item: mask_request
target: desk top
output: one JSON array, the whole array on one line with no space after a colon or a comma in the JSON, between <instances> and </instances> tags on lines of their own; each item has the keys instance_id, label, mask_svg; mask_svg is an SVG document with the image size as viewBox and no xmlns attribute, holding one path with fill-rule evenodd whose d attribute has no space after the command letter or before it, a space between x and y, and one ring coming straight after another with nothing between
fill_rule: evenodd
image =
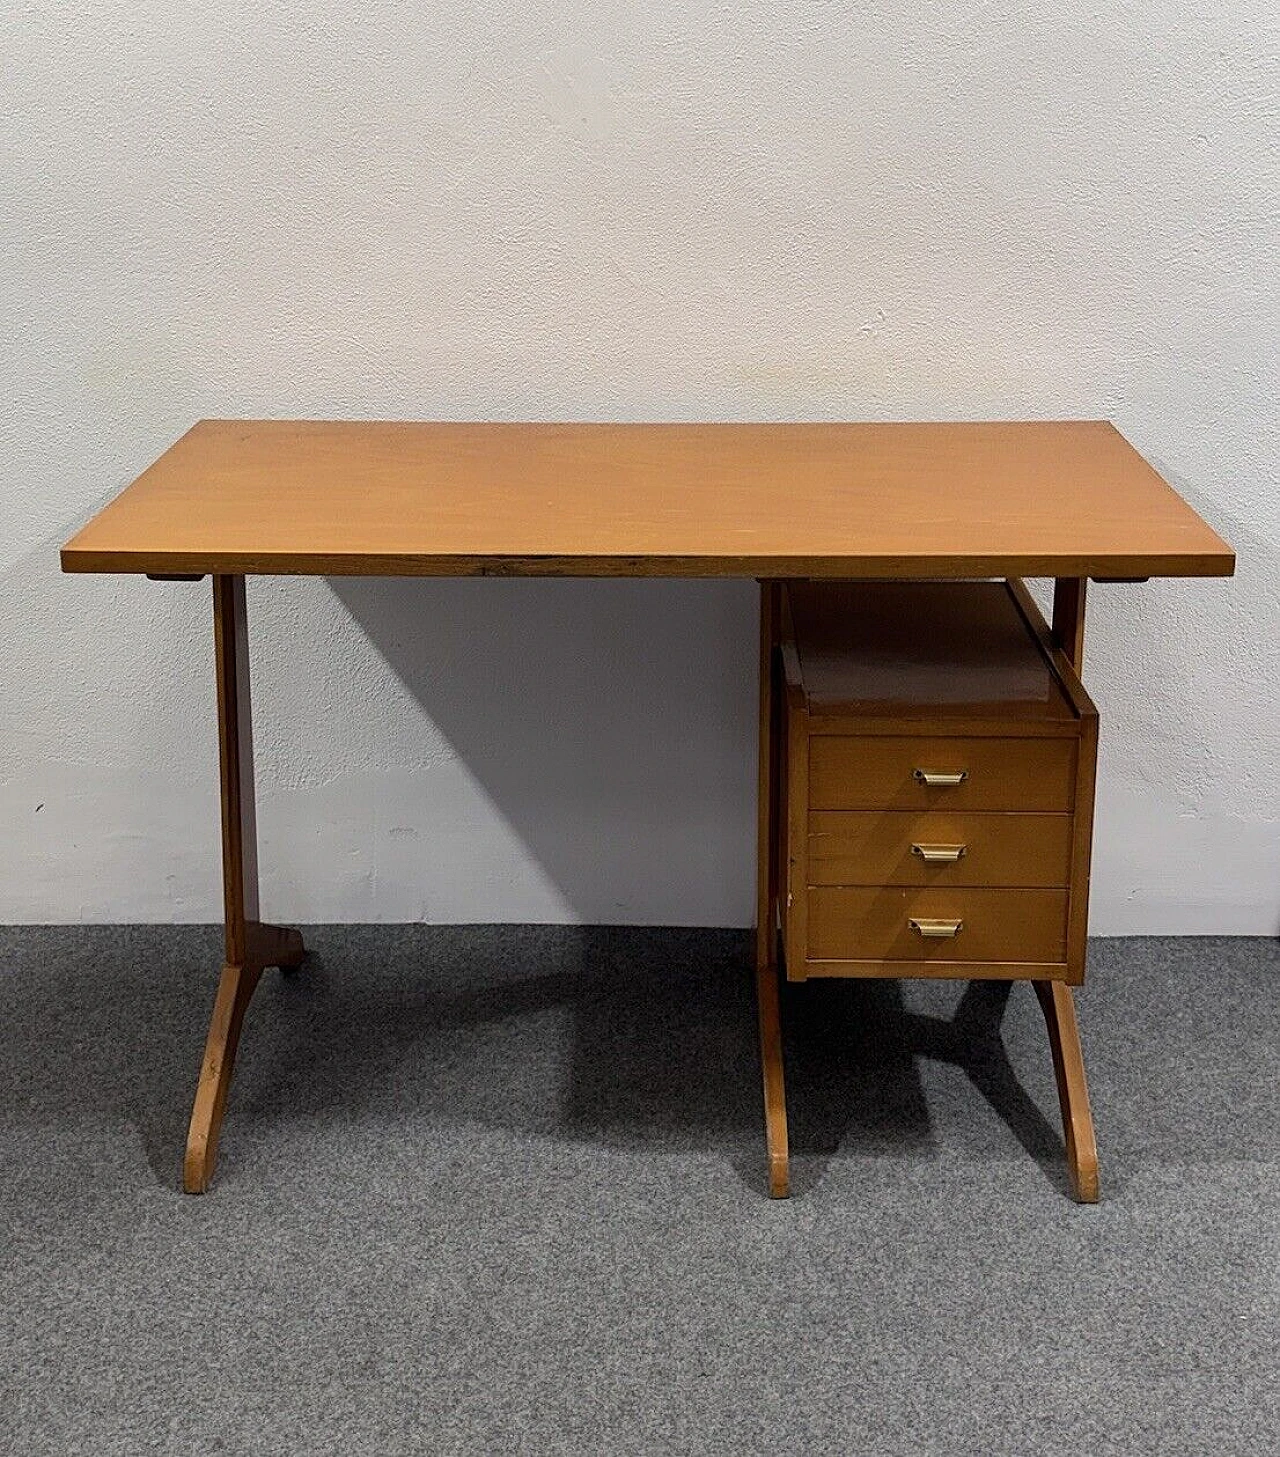
<instances>
[{"instance_id":1,"label":"desk top","mask_svg":"<svg viewBox=\"0 0 1280 1457\"><path fill-rule=\"evenodd\" d=\"M865 424L487 424L359 422L201 421L63 547L62 568L79 572L374 575L548 575L762 577L901 577L1230 575L1235 555L1108 422Z\"/></svg>"}]
</instances>

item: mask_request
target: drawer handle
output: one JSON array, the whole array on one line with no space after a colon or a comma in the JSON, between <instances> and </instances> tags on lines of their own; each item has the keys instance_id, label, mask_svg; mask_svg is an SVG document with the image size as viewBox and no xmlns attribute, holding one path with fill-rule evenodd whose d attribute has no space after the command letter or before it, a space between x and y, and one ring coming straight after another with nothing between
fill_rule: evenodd
<instances>
[{"instance_id":1,"label":"drawer handle","mask_svg":"<svg viewBox=\"0 0 1280 1457\"><path fill-rule=\"evenodd\" d=\"M934 771L917 768L913 771L913 777L927 786L934 787L954 787L965 781L968 777L968 770L949 772Z\"/></svg>"},{"instance_id":2,"label":"drawer handle","mask_svg":"<svg viewBox=\"0 0 1280 1457\"><path fill-rule=\"evenodd\" d=\"M913 843L911 847L912 853L918 856L928 864L956 863L966 854L966 844L925 844Z\"/></svg>"},{"instance_id":3,"label":"drawer handle","mask_svg":"<svg viewBox=\"0 0 1280 1457\"><path fill-rule=\"evenodd\" d=\"M935 939L954 938L963 927L963 921L959 919L913 918L908 919L909 927L924 938Z\"/></svg>"}]
</instances>

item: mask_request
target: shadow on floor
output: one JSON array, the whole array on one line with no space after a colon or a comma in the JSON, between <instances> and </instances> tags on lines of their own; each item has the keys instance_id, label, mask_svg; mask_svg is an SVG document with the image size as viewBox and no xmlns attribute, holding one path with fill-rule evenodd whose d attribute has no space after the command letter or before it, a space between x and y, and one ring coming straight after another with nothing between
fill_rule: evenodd
<instances>
[{"instance_id":1,"label":"shadow on floor","mask_svg":"<svg viewBox=\"0 0 1280 1457\"><path fill-rule=\"evenodd\" d=\"M764 1185L764 1147L749 934L737 931L545 926L471 927L360 927L312 928L306 966L289 976L267 972L250 1007L228 1110L220 1172L230 1174L239 1149L277 1138L290 1126L367 1123L371 1130L472 1124L529 1137L668 1152L723 1153L751 1188ZM113 1108L134 1125L158 1182L176 1189L190 1106L216 980L218 933L203 926L10 931L51 941L46 953L24 957L26 976L9 982L14 1012L3 1027L5 1108L39 1108L42 1117L82 1117L84 1108ZM1061 1135L1019 1083L999 1035L1010 986L972 983L948 1017L907 1010L900 982L834 981L784 987L788 1096L797 1193L813 1186L837 1157L935 1157L936 1147L920 1069L923 1058L956 1065L1003 1120L1056 1187L1067 1190Z\"/></svg>"},{"instance_id":2,"label":"shadow on floor","mask_svg":"<svg viewBox=\"0 0 1280 1457\"><path fill-rule=\"evenodd\" d=\"M228 1114L227 1158L238 1139L270 1135L279 1122L472 1123L529 1136L679 1152L723 1152L750 1187L764 1186L763 1133L748 936L740 932L568 927L443 928L362 926L314 932L307 965L293 975L266 974L250 1013ZM999 1035L1010 986L973 982L950 1018L909 1011L897 981L833 981L784 988L789 1105L796 1192L804 1193L838 1157L915 1158L936 1150L919 1059L936 1059L961 1068L1057 1188L1067 1192L1061 1136L1018 1081ZM139 1030L126 1099L158 1178L171 1181L178 1161L208 1007L187 991L181 1015L171 1009L165 1023L190 1048L186 1061L162 1056Z\"/></svg>"}]
</instances>

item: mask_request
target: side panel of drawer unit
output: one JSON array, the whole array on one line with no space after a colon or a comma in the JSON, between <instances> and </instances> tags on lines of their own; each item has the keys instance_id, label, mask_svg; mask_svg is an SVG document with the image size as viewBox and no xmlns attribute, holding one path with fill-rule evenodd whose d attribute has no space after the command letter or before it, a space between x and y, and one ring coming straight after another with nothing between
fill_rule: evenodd
<instances>
[{"instance_id":1,"label":"side panel of drawer unit","mask_svg":"<svg viewBox=\"0 0 1280 1457\"><path fill-rule=\"evenodd\" d=\"M887 887L812 887L808 892L808 958L812 961L886 960L903 963L901 975L910 975L910 963L931 961L978 962L1060 963L1066 961L1067 891L1053 889L923 888ZM912 921L961 925L955 936L932 938L913 928Z\"/></svg>"},{"instance_id":2,"label":"side panel of drawer unit","mask_svg":"<svg viewBox=\"0 0 1280 1457\"><path fill-rule=\"evenodd\" d=\"M953 813L940 810L927 812L829 811L809 814L807 848L809 885L993 886L1043 888L1066 888L1070 879L1073 820L1067 814Z\"/></svg>"},{"instance_id":3,"label":"side panel of drawer unit","mask_svg":"<svg viewBox=\"0 0 1280 1457\"><path fill-rule=\"evenodd\" d=\"M1077 743L1075 738L975 738L819 735L809 737L809 807L814 810L908 809L993 810L1028 812L1066 812L1072 808ZM964 775L956 784L930 785L924 775Z\"/></svg>"}]
</instances>

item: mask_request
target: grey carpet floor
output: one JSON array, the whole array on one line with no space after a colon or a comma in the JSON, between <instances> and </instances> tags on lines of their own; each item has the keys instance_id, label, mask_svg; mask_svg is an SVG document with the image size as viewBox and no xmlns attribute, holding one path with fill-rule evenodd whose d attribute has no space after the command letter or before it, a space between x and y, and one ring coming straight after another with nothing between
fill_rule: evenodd
<instances>
[{"instance_id":1,"label":"grey carpet floor","mask_svg":"<svg viewBox=\"0 0 1280 1457\"><path fill-rule=\"evenodd\" d=\"M123 928L0 930L0 1448L4 1453L685 1454L1274 1453L1279 1446L1280 1292L1280 947L1262 940L1126 940L1095 943L1079 1004L1102 1156L1103 1203L1087 1209L1068 1200L1049 1050L1032 991L915 983L839 983L790 989L785 1001L797 1197L765 1199L761 1115L743 933L545 928L313 928L309 965L289 979L268 972L249 1014L213 1192L200 1199L179 1193L181 1149L220 950L212 928Z\"/></svg>"}]
</instances>

